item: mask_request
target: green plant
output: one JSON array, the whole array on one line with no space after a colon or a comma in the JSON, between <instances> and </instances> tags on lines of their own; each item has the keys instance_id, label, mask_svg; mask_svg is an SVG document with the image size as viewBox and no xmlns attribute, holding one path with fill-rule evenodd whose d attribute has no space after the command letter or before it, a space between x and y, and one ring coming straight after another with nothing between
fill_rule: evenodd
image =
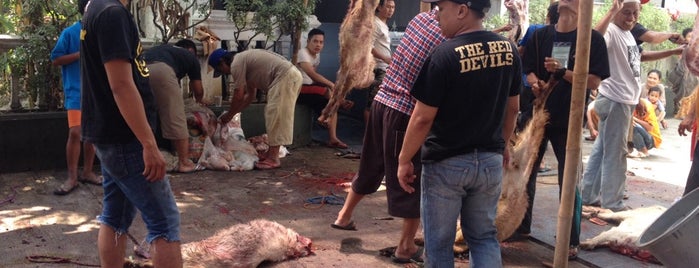
<instances>
[{"instance_id":1,"label":"green plant","mask_svg":"<svg viewBox=\"0 0 699 268\"><path fill-rule=\"evenodd\" d=\"M312 14L315 7L316 1L311 0L223 0L228 17L234 24L235 30L234 35L235 41L243 41L239 44L239 50L248 44L254 39L260 35L264 35L268 44L267 48L271 47L270 40L277 41L283 36L288 35L292 35L292 44L295 44L294 39L299 38L301 31L308 27L306 17ZM251 33L246 40L240 40L241 34L247 31Z\"/></svg>"},{"instance_id":2,"label":"green plant","mask_svg":"<svg viewBox=\"0 0 699 268\"><path fill-rule=\"evenodd\" d=\"M2 94L6 95L9 90L10 78L15 75L21 83L19 97L27 97L28 109L51 110L56 110L61 107L62 99L62 88L60 84L59 70L50 63L49 55L61 31L78 19L77 0L2 0L4 12L2 17L10 28L8 33L19 35L24 41L21 45L5 53L2 58L3 70Z\"/></svg>"}]
</instances>

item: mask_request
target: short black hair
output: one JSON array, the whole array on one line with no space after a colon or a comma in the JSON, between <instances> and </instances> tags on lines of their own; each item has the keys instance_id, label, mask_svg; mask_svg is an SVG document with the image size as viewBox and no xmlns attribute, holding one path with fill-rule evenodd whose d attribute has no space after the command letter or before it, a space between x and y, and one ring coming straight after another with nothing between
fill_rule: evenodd
<instances>
[{"instance_id":1,"label":"short black hair","mask_svg":"<svg viewBox=\"0 0 699 268\"><path fill-rule=\"evenodd\" d=\"M310 30L308 34L307 40L310 40L313 36L318 35L326 36L325 35L324 31L321 30L316 28L315 28L314 28Z\"/></svg>"},{"instance_id":2,"label":"short black hair","mask_svg":"<svg viewBox=\"0 0 699 268\"><path fill-rule=\"evenodd\" d=\"M693 29L691 28L687 28L682 31L682 35L685 39L687 35L688 34L691 32L692 32Z\"/></svg>"},{"instance_id":3,"label":"short black hair","mask_svg":"<svg viewBox=\"0 0 699 268\"><path fill-rule=\"evenodd\" d=\"M393 0L379 0L379 2L375 10L375 13L378 13L379 12L379 8L383 6L384 6L385 2L389 1L393 1L396 2Z\"/></svg>"},{"instance_id":4,"label":"short black hair","mask_svg":"<svg viewBox=\"0 0 699 268\"><path fill-rule=\"evenodd\" d=\"M89 1L90 0L79 0L78 3L78 12L82 15L83 15L86 7Z\"/></svg>"},{"instance_id":5,"label":"short black hair","mask_svg":"<svg viewBox=\"0 0 699 268\"><path fill-rule=\"evenodd\" d=\"M651 92L657 92L661 94L662 92L659 86L652 86L654 87L650 87L648 90L649 95L650 93Z\"/></svg>"},{"instance_id":6,"label":"short black hair","mask_svg":"<svg viewBox=\"0 0 699 268\"><path fill-rule=\"evenodd\" d=\"M653 70L648 71L647 76L651 74L651 73L655 73L659 76L658 77L660 81L662 78L662 72L660 70L656 69L651 69Z\"/></svg>"},{"instance_id":7,"label":"short black hair","mask_svg":"<svg viewBox=\"0 0 699 268\"><path fill-rule=\"evenodd\" d=\"M188 39L183 39L181 40L180 40L175 43L175 46L187 49L192 49L193 51L194 49L195 55L197 51L196 44L192 41Z\"/></svg>"}]
</instances>

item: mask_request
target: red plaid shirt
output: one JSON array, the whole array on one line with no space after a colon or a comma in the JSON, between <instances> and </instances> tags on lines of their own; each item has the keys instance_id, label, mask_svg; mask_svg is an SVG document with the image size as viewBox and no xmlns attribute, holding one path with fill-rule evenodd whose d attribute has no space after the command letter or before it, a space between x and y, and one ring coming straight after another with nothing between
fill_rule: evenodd
<instances>
[{"instance_id":1,"label":"red plaid shirt","mask_svg":"<svg viewBox=\"0 0 699 268\"><path fill-rule=\"evenodd\" d=\"M393 54L391 62L387 70L379 91L374 100L403 113L410 115L415 105L415 100L410 94L410 90L413 86L416 79L425 61L435 47L446 39L442 34L437 22L434 17L435 11L419 13L408 24L399 45Z\"/></svg>"}]
</instances>

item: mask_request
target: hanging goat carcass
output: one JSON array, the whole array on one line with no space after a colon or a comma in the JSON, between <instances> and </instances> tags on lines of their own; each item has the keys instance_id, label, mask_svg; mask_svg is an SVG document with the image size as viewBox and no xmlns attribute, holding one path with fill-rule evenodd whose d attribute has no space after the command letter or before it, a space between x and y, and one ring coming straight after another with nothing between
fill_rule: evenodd
<instances>
[{"instance_id":1,"label":"hanging goat carcass","mask_svg":"<svg viewBox=\"0 0 699 268\"><path fill-rule=\"evenodd\" d=\"M373 80L373 71L375 64L371 51L373 47L374 15L376 9L378 5L379 0L351 0L348 12L340 28L339 38L340 52L340 66L335 87L331 92L331 98L319 117L318 121L327 123L329 118L334 116L348 93L354 88L363 88L369 86Z\"/></svg>"}]
</instances>

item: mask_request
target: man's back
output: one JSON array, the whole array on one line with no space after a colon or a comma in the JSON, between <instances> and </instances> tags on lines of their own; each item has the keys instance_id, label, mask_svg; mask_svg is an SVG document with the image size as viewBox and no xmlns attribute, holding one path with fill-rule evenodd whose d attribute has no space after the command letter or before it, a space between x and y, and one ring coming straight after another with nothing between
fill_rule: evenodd
<instances>
[{"instance_id":1,"label":"man's back","mask_svg":"<svg viewBox=\"0 0 699 268\"><path fill-rule=\"evenodd\" d=\"M156 62L162 62L173 68L178 79L182 79L184 76L188 76L192 80L201 80L200 65L198 60L195 54L183 48L166 44L164 45L157 46L147 50L143 54L143 59L149 64Z\"/></svg>"},{"instance_id":2,"label":"man's back","mask_svg":"<svg viewBox=\"0 0 699 268\"><path fill-rule=\"evenodd\" d=\"M423 160L432 160L436 161L456 155L472 152L476 150L502 153L505 143L502 136L503 119L508 98L519 94L521 83L521 63L514 44L503 37L489 31L478 31L459 35L437 46L425 65L411 93L420 101L430 106L439 108L423 151ZM474 126L478 126L479 131L474 131Z\"/></svg>"},{"instance_id":3,"label":"man's back","mask_svg":"<svg viewBox=\"0 0 699 268\"><path fill-rule=\"evenodd\" d=\"M81 45L82 95L82 114L83 139L95 143L120 143L133 141L135 136L123 118L116 104L104 65L108 61L117 59L122 60L127 60L131 63L133 78L141 96L151 127L154 126L155 110L153 96L148 83L148 70L144 62L140 58L141 47L136 26L127 10L119 1L112 0L104 1L91 1L85 12L81 37Z\"/></svg>"}]
</instances>

